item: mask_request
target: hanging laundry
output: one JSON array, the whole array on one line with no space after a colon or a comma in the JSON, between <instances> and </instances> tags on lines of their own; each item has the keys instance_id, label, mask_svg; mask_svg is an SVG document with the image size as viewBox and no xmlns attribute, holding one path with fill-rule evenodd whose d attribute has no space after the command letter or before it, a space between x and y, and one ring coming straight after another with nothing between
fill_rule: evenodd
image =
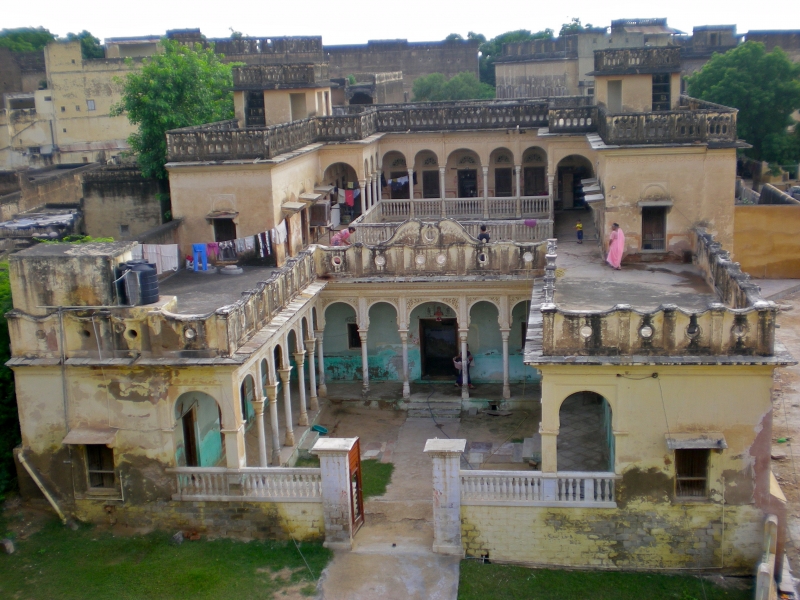
<instances>
[{"instance_id":1,"label":"hanging laundry","mask_svg":"<svg viewBox=\"0 0 800 600\"><path fill-rule=\"evenodd\" d=\"M244 240L245 251L249 252L254 250L255 246L254 237L250 236L246 237Z\"/></svg>"},{"instance_id":2,"label":"hanging laundry","mask_svg":"<svg viewBox=\"0 0 800 600\"><path fill-rule=\"evenodd\" d=\"M179 251L177 244L159 245L160 260L162 271L177 271L179 267Z\"/></svg>"},{"instance_id":3,"label":"hanging laundry","mask_svg":"<svg viewBox=\"0 0 800 600\"><path fill-rule=\"evenodd\" d=\"M216 242L207 243L207 255L209 259L218 260L219 254L219 244Z\"/></svg>"},{"instance_id":4,"label":"hanging laundry","mask_svg":"<svg viewBox=\"0 0 800 600\"><path fill-rule=\"evenodd\" d=\"M353 190L346 190L345 193L345 204L350 207L354 206L354 194Z\"/></svg>"},{"instance_id":5,"label":"hanging laundry","mask_svg":"<svg viewBox=\"0 0 800 600\"><path fill-rule=\"evenodd\" d=\"M259 236L262 246L262 257L271 255L271 247L269 233L267 232L262 232Z\"/></svg>"},{"instance_id":6,"label":"hanging laundry","mask_svg":"<svg viewBox=\"0 0 800 600\"><path fill-rule=\"evenodd\" d=\"M283 244L288 240L288 234L286 222L284 219L276 228L278 232L279 236L279 243Z\"/></svg>"},{"instance_id":7,"label":"hanging laundry","mask_svg":"<svg viewBox=\"0 0 800 600\"><path fill-rule=\"evenodd\" d=\"M245 240L244 238L238 238L234 240L234 243L237 254L241 254L245 252L246 251Z\"/></svg>"}]
</instances>

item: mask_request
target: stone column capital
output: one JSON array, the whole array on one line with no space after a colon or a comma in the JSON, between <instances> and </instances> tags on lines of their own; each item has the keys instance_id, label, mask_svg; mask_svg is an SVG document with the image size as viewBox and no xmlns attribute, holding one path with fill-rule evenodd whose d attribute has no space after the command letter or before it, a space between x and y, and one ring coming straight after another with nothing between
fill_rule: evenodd
<instances>
[{"instance_id":1,"label":"stone column capital","mask_svg":"<svg viewBox=\"0 0 800 600\"><path fill-rule=\"evenodd\" d=\"M277 401L277 388L278 388L277 384L266 384L265 389L267 394L268 402L272 403Z\"/></svg>"},{"instance_id":2,"label":"stone column capital","mask_svg":"<svg viewBox=\"0 0 800 600\"><path fill-rule=\"evenodd\" d=\"M304 340L305 342L307 352L313 353L314 350L316 345L316 338L311 338Z\"/></svg>"},{"instance_id":3,"label":"stone column capital","mask_svg":"<svg viewBox=\"0 0 800 600\"><path fill-rule=\"evenodd\" d=\"M255 412L258 417L262 416L264 412L265 402L267 401L266 398L263 398L259 400L253 400L252 402Z\"/></svg>"},{"instance_id":4,"label":"stone column capital","mask_svg":"<svg viewBox=\"0 0 800 600\"><path fill-rule=\"evenodd\" d=\"M293 368L290 366L286 368L276 369L279 374L282 382L287 383L289 382L290 375Z\"/></svg>"},{"instance_id":5,"label":"stone column capital","mask_svg":"<svg viewBox=\"0 0 800 600\"><path fill-rule=\"evenodd\" d=\"M292 353L296 361L299 363L303 361L307 353L306 350L299 350Z\"/></svg>"},{"instance_id":6,"label":"stone column capital","mask_svg":"<svg viewBox=\"0 0 800 600\"><path fill-rule=\"evenodd\" d=\"M482 165L482 170L484 174L487 174L489 169L489 166L487 165Z\"/></svg>"}]
</instances>

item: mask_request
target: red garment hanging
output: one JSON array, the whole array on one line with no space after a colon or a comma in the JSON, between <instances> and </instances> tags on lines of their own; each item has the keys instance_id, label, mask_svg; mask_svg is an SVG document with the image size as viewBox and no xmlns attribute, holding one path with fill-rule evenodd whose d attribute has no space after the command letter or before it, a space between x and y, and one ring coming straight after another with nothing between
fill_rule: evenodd
<instances>
[{"instance_id":1,"label":"red garment hanging","mask_svg":"<svg viewBox=\"0 0 800 600\"><path fill-rule=\"evenodd\" d=\"M353 207L354 205L354 191L352 190L345 190L345 205Z\"/></svg>"}]
</instances>

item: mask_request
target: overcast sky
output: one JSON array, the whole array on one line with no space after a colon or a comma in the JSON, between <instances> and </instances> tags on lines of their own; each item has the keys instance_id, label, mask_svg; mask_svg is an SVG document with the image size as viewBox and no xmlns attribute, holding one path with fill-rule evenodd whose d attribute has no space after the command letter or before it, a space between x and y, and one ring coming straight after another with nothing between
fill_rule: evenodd
<instances>
[{"instance_id":1,"label":"overcast sky","mask_svg":"<svg viewBox=\"0 0 800 600\"><path fill-rule=\"evenodd\" d=\"M440 41L451 33L479 32L490 38L506 31L523 28L535 31L550 27L556 31L573 17L596 26L608 26L612 19L666 17L670 26L689 33L697 25L736 24L739 33L762 29L800 29L800 11L796 0L727 1L691 0L669 0L665 2L576 0L541 2L529 0L496 0L492 2L469 0L335 0L244 0L224 2L217 0L139 0L123 2L74 3L61 0L42 0L34 3L6 2L0 16L0 28L42 26L61 36L86 29L99 38L164 34L167 29L200 28L207 37L228 37L231 28L251 36L321 35L325 44L364 43L368 40L405 38L411 41Z\"/></svg>"}]
</instances>

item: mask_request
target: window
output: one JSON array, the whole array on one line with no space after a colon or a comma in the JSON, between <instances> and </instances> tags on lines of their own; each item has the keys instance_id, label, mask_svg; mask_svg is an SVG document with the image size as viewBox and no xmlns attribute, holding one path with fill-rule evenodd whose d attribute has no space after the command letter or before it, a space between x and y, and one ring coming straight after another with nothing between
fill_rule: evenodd
<instances>
[{"instance_id":1,"label":"window","mask_svg":"<svg viewBox=\"0 0 800 600\"><path fill-rule=\"evenodd\" d=\"M671 103L670 92L670 73L657 73L652 75L652 111L669 111Z\"/></svg>"},{"instance_id":2,"label":"window","mask_svg":"<svg viewBox=\"0 0 800 600\"><path fill-rule=\"evenodd\" d=\"M120 224L119 226L120 232L120 236L128 236L130 233L130 229L129 225L125 224Z\"/></svg>"},{"instance_id":3,"label":"window","mask_svg":"<svg viewBox=\"0 0 800 600\"><path fill-rule=\"evenodd\" d=\"M440 198L439 172L438 171L423 171L422 175L423 185L423 198Z\"/></svg>"},{"instance_id":4,"label":"window","mask_svg":"<svg viewBox=\"0 0 800 600\"><path fill-rule=\"evenodd\" d=\"M512 188L512 168L495 168L495 196L500 197L509 197L513 195Z\"/></svg>"},{"instance_id":5,"label":"window","mask_svg":"<svg viewBox=\"0 0 800 600\"><path fill-rule=\"evenodd\" d=\"M88 111L92 111L96 110L95 101L91 99L90 99L86 101L87 103L87 109Z\"/></svg>"},{"instance_id":6,"label":"window","mask_svg":"<svg viewBox=\"0 0 800 600\"><path fill-rule=\"evenodd\" d=\"M675 456L676 484L675 491L676 497L707 498L707 481L709 449L675 449Z\"/></svg>"},{"instance_id":7,"label":"window","mask_svg":"<svg viewBox=\"0 0 800 600\"><path fill-rule=\"evenodd\" d=\"M709 45L714 46L719 45L719 42L717 33L710 33L710 36Z\"/></svg>"},{"instance_id":8,"label":"window","mask_svg":"<svg viewBox=\"0 0 800 600\"><path fill-rule=\"evenodd\" d=\"M113 450L105 445L95 444L90 445L86 445L86 463L88 483L89 488L115 488L115 482L114 461Z\"/></svg>"},{"instance_id":9,"label":"window","mask_svg":"<svg viewBox=\"0 0 800 600\"><path fill-rule=\"evenodd\" d=\"M44 101L52 101L52 97L50 96L45 96L44 99Z\"/></svg>"},{"instance_id":10,"label":"window","mask_svg":"<svg viewBox=\"0 0 800 600\"><path fill-rule=\"evenodd\" d=\"M665 251L666 226L666 207L642 207L642 245L643 250L648 250Z\"/></svg>"},{"instance_id":11,"label":"window","mask_svg":"<svg viewBox=\"0 0 800 600\"><path fill-rule=\"evenodd\" d=\"M347 323L348 341L348 349L360 349L362 345L358 330L358 325L355 323Z\"/></svg>"},{"instance_id":12,"label":"window","mask_svg":"<svg viewBox=\"0 0 800 600\"><path fill-rule=\"evenodd\" d=\"M61 110L62 114L64 112L66 112L66 110L65 106L61 106Z\"/></svg>"}]
</instances>

